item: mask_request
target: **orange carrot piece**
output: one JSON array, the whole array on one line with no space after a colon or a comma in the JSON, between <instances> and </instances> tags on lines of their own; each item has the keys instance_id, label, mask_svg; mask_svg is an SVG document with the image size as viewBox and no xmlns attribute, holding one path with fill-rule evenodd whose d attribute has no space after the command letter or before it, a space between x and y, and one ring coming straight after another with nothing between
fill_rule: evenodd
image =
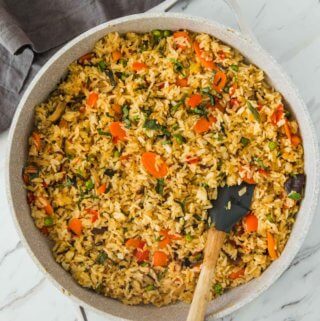
<instances>
[{"instance_id":1,"label":"orange carrot piece","mask_svg":"<svg viewBox=\"0 0 320 321\"><path fill-rule=\"evenodd\" d=\"M267 234L267 242L268 252L271 258L274 260L278 258L278 254L276 250L276 243L274 238L272 234L268 231Z\"/></svg>"},{"instance_id":2,"label":"orange carrot piece","mask_svg":"<svg viewBox=\"0 0 320 321\"><path fill-rule=\"evenodd\" d=\"M176 81L176 85L182 87L187 87L188 85L188 78L178 78Z\"/></svg>"},{"instance_id":3,"label":"orange carrot piece","mask_svg":"<svg viewBox=\"0 0 320 321\"><path fill-rule=\"evenodd\" d=\"M134 62L132 65L132 69L135 71L139 71L147 68L147 65L145 63L139 62Z\"/></svg>"},{"instance_id":4,"label":"orange carrot piece","mask_svg":"<svg viewBox=\"0 0 320 321\"><path fill-rule=\"evenodd\" d=\"M255 184L256 183L253 178L248 176L247 174L243 179L243 181L249 184Z\"/></svg>"},{"instance_id":5,"label":"orange carrot piece","mask_svg":"<svg viewBox=\"0 0 320 321\"><path fill-rule=\"evenodd\" d=\"M169 230L161 230L159 234L169 238L170 239L176 240L181 239L181 236L178 234L169 234Z\"/></svg>"},{"instance_id":6,"label":"orange carrot piece","mask_svg":"<svg viewBox=\"0 0 320 321\"><path fill-rule=\"evenodd\" d=\"M217 92L221 92L225 86L227 81L227 77L225 73L221 71L219 71L214 75L213 87Z\"/></svg>"},{"instance_id":7,"label":"orange carrot piece","mask_svg":"<svg viewBox=\"0 0 320 321\"><path fill-rule=\"evenodd\" d=\"M35 132L33 132L32 135L32 139L35 146L38 151L41 149L41 138L39 133Z\"/></svg>"},{"instance_id":8,"label":"orange carrot piece","mask_svg":"<svg viewBox=\"0 0 320 321\"><path fill-rule=\"evenodd\" d=\"M126 247L131 247L137 249L142 249L146 243L140 239L136 238L130 238L132 239L128 239L125 244Z\"/></svg>"},{"instance_id":9,"label":"orange carrot piece","mask_svg":"<svg viewBox=\"0 0 320 321\"><path fill-rule=\"evenodd\" d=\"M214 60L207 60L204 58L203 57L203 51L200 47L198 42L196 41L194 41L193 45L197 58L199 59L202 66L210 70L218 70L217 66L216 65L213 61Z\"/></svg>"},{"instance_id":10,"label":"orange carrot piece","mask_svg":"<svg viewBox=\"0 0 320 321\"><path fill-rule=\"evenodd\" d=\"M145 251L138 249L134 252L134 256L138 259L137 260L138 263L142 262L150 260L149 259L149 250L143 250Z\"/></svg>"},{"instance_id":11,"label":"orange carrot piece","mask_svg":"<svg viewBox=\"0 0 320 321\"><path fill-rule=\"evenodd\" d=\"M162 267L167 266L168 262L168 258L167 254L161 251L155 251L154 255L153 256L153 265L156 266L160 266Z\"/></svg>"},{"instance_id":12,"label":"orange carrot piece","mask_svg":"<svg viewBox=\"0 0 320 321\"><path fill-rule=\"evenodd\" d=\"M244 220L245 220L246 231L249 232L256 232L258 228L258 220L256 216L253 213L249 212L249 214L245 216Z\"/></svg>"},{"instance_id":13,"label":"orange carrot piece","mask_svg":"<svg viewBox=\"0 0 320 321\"><path fill-rule=\"evenodd\" d=\"M276 109L271 116L271 122L273 125L277 125L278 121L283 118L284 112L284 108L282 104L280 104Z\"/></svg>"},{"instance_id":14,"label":"orange carrot piece","mask_svg":"<svg viewBox=\"0 0 320 321\"><path fill-rule=\"evenodd\" d=\"M229 278L233 280L237 279L244 276L245 270L246 269L241 268L243 269L239 269L238 271L233 272L229 274Z\"/></svg>"},{"instance_id":15,"label":"orange carrot piece","mask_svg":"<svg viewBox=\"0 0 320 321\"><path fill-rule=\"evenodd\" d=\"M124 140L126 137L126 131L123 129L122 124L121 122L112 122L109 126L109 128L110 132L114 139L115 137L117 141L120 140Z\"/></svg>"},{"instance_id":16,"label":"orange carrot piece","mask_svg":"<svg viewBox=\"0 0 320 321\"><path fill-rule=\"evenodd\" d=\"M97 194L100 195L105 193L107 185L105 182L104 184L100 185L97 189Z\"/></svg>"},{"instance_id":17,"label":"orange carrot piece","mask_svg":"<svg viewBox=\"0 0 320 321\"><path fill-rule=\"evenodd\" d=\"M82 223L80 219L76 218L72 218L69 222L69 224L68 226L71 231L75 234L79 236L82 234Z\"/></svg>"},{"instance_id":18,"label":"orange carrot piece","mask_svg":"<svg viewBox=\"0 0 320 321\"><path fill-rule=\"evenodd\" d=\"M119 51L116 51L112 52L112 57L114 61L118 61L122 56L121 52Z\"/></svg>"},{"instance_id":19,"label":"orange carrot piece","mask_svg":"<svg viewBox=\"0 0 320 321\"><path fill-rule=\"evenodd\" d=\"M165 237L163 240L159 241L158 246L159 244L159 248L161 248L161 249L166 247L169 243L170 245L170 239L169 237Z\"/></svg>"},{"instance_id":20,"label":"orange carrot piece","mask_svg":"<svg viewBox=\"0 0 320 321\"><path fill-rule=\"evenodd\" d=\"M87 104L88 106L93 107L96 103L98 99L98 94L94 92L91 92L89 95L89 96L87 100Z\"/></svg>"},{"instance_id":21,"label":"orange carrot piece","mask_svg":"<svg viewBox=\"0 0 320 321\"><path fill-rule=\"evenodd\" d=\"M121 114L122 110L120 105L115 103L115 104L112 105L112 107L113 111L117 114Z\"/></svg>"},{"instance_id":22,"label":"orange carrot piece","mask_svg":"<svg viewBox=\"0 0 320 321\"><path fill-rule=\"evenodd\" d=\"M200 103L201 105L202 100L202 96L201 95L197 93L198 94L193 94L187 101L187 105L192 108L196 108Z\"/></svg>"},{"instance_id":23,"label":"orange carrot piece","mask_svg":"<svg viewBox=\"0 0 320 321\"><path fill-rule=\"evenodd\" d=\"M99 212L97 210L91 209L86 209L86 211L92 215L91 220L92 224L93 223L98 220L99 216Z\"/></svg>"},{"instance_id":24,"label":"orange carrot piece","mask_svg":"<svg viewBox=\"0 0 320 321\"><path fill-rule=\"evenodd\" d=\"M300 137L296 135L292 135L291 140L291 141L294 146L299 146L297 145L301 144L301 139Z\"/></svg>"},{"instance_id":25,"label":"orange carrot piece","mask_svg":"<svg viewBox=\"0 0 320 321\"><path fill-rule=\"evenodd\" d=\"M263 175L266 176L268 175L268 172L264 169L259 169L258 172Z\"/></svg>"},{"instance_id":26,"label":"orange carrot piece","mask_svg":"<svg viewBox=\"0 0 320 321\"><path fill-rule=\"evenodd\" d=\"M53 212L53 208L48 202L48 204L44 206L44 209L47 215L52 215L54 211Z\"/></svg>"},{"instance_id":27,"label":"orange carrot piece","mask_svg":"<svg viewBox=\"0 0 320 321\"><path fill-rule=\"evenodd\" d=\"M291 130L289 124L287 120L285 120L284 127L285 133L288 139L291 141L291 136L292 138L291 134Z\"/></svg>"},{"instance_id":28,"label":"orange carrot piece","mask_svg":"<svg viewBox=\"0 0 320 321\"><path fill-rule=\"evenodd\" d=\"M165 162L160 158L159 164L157 166L157 154L152 152L144 152L141 157L142 163L147 172L156 178L162 178L166 176L168 171L168 168Z\"/></svg>"},{"instance_id":29,"label":"orange carrot piece","mask_svg":"<svg viewBox=\"0 0 320 321\"><path fill-rule=\"evenodd\" d=\"M176 45L177 43L178 48L184 49L188 46L182 44L177 40L180 38L184 38L186 42L191 43L190 37L188 33L189 32L183 31L176 31L178 32L174 32L173 37L175 41Z\"/></svg>"},{"instance_id":30,"label":"orange carrot piece","mask_svg":"<svg viewBox=\"0 0 320 321\"><path fill-rule=\"evenodd\" d=\"M200 118L196 123L193 129L194 129L195 132L199 134L205 132L209 130L212 124L216 122L216 118L214 116L210 116L208 121L205 117Z\"/></svg>"},{"instance_id":31,"label":"orange carrot piece","mask_svg":"<svg viewBox=\"0 0 320 321\"><path fill-rule=\"evenodd\" d=\"M196 164L202 159L199 157L193 157L193 158L189 156L187 156L186 161L188 164Z\"/></svg>"}]
</instances>

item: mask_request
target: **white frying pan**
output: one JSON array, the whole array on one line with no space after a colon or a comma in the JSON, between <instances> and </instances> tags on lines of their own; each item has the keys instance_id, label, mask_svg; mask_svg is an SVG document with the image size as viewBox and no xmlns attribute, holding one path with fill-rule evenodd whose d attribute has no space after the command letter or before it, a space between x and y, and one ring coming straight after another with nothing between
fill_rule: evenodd
<instances>
[{"instance_id":1,"label":"white frying pan","mask_svg":"<svg viewBox=\"0 0 320 321\"><path fill-rule=\"evenodd\" d=\"M238 21L243 34L212 21L206 19L179 14L167 13L147 13L120 18L100 25L82 34L67 44L52 57L35 77L22 98L14 118L9 135L9 147L6 168L6 182L8 199L16 225L23 243L36 263L43 272L58 288L63 289L75 300L80 304L104 313L109 319L113 316L128 320L145 321L166 321L171 320L180 321L185 320L189 309L189 305L181 303L159 308L152 306L127 306L115 300L107 298L81 287L73 281L71 275L64 271L54 260L51 254L49 241L36 228L30 215L29 207L26 201L25 192L21 178L21 172L27 157L27 139L32 129L34 106L45 99L58 82L65 72L68 65L73 61L92 49L95 42L106 34L113 31L124 32L130 31L145 32L155 29L187 29L197 32L204 32L210 34L237 49L250 61L266 72L269 80L277 90L281 92L299 124L305 150L305 170L307 177L305 196L290 238L282 255L258 278L240 287L230 290L209 304L207 314L209 316L222 317L236 310L251 301L270 286L287 268L297 253L301 246L311 223L319 192L319 155L316 135L309 113L304 103L288 77L274 59L263 50L254 39L250 30L239 14ZM165 9L177 1L169 0L156 9ZM235 0L228 0L230 4L240 13Z\"/></svg>"}]
</instances>

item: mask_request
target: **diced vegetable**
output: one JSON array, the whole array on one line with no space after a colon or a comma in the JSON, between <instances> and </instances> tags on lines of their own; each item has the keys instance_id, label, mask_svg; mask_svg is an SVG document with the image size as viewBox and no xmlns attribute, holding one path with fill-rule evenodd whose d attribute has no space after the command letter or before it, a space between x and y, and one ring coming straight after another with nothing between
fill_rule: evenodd
<instances>
[{"instance_id":1,"label":"diced vegetable","mask_svg":"<svg viewBox=\"0 0 320 321\"><path fill-rule=\"evenodd\" d=\"M130 128L131 126L131 122L129 116L129 106L126 104L122 106L122 119L124 123L126 128Z\"/></svg>"},{"instance_id":2,"label":"diced vegetable","mask_svg":"<svg viewBox=\"0 0 320 321\"><path fill-rule=\"evenodd\" d=\"M251 232L256 232L258 228L258 220L256 216L252 213L247 214L244 219L245 221L246 231L250 233Z\"/></svg>"},{"instance_id":3,"label":"diced vegetable","mask_svg":"<svg viewBox=\"0 0 320 321\"><path fill-rule=\"evenodd\" d=\"M291 141L294 146L297 146L301 144L301 139L300 137L296 135L292 135L291 140Z\"/></svg>"},{"instance_id":4,"label":"diced vegetable","mask_svg":"<svg viewBox=\"0 0 320 321\"><path fill-rule=\"evenodd\" d=\"M249 110L252 114L256 121L260 122L261 121L260 116L260 115L257 109L253 107L251 103L248 100L247 105Z\"/></svg>"},{"instance_id":5,"label":"diced vegetable","mask_svg":"<svg viewBox=\"0 0 320 321\"><path fill-rule=\"evenodd\" d=\"M247 146L250 142L250 139L243 137L241 137L240 142L243 146Z\"/></svg>"},{"instance_id":6,"label":"diced vegetable","mask_svg":"<svg viewBox=\"0 0 320 321\"><path fill-rule=\"evenodd\" d=\"M112 107L113 111L117 114L121 114L122 110L122 109L120 105L115 103L115 104L112 105Z\"/></svg>"},{"instance_id":7,"label":"diced vegetable","mask_svg":"<svg viewBox=\"0 0 320 321\"><path fill-rule=\"evenodd\" d=\"M277 147L277 142L272 141L270 142L269 142L268 146L270 150L271 151L275 150Z\"/></svg>"},{"instance_id":8,"label":"diced vegetable","mask_svg":"<svg viewBox=\"0 0 320 321\"><path fill-rule=\"evenodd\" d=\"M50 216L49 216L45 218L44 221L44 226L49 227L53 225L54 223L53 218Z\"/></svg>"},{"instance_id":9,"label":"diced vegetable","mask_svg":"<svg viewBox=\"0 0 320 321\"><path fill-rule=\"evenodd\" d=\"M168 262L168 258L167 254L161 251L155 251L153 257L153 264L154 266L158 266L162 267L167 266Z\"/></svg>"},{"instance_id":10,"label":"diced vegetable","mask_svg":"<svg viewBox=\"0 0 320 321\"><path fill-rule=\"evenodd\" d=\"M89 52L91 53L88 53L84 55L78 59L78 63L81 65L83 65L86 61L90 61L95 55L93 52Z\"/></svg>"},{"instance_id":11,"label":"diced vegetable","mask_svg":"<svg viewBox=\"0 0 320 321\"><path fill-rule=\"evenodd\" d=\"M41 138L39 133L35 132L32 133L32 138L34 146L36 147L37 151L40 151L41 147Z\"/></svg>"},{"instance_id":12,"label":"diced vegetable","mask_svg":"<svg viewBox=\"0 0 320 321\"><path fill-rule=\"evenodd\" d=\"M118 140L124 140L126 137L126 131L123 129L122 124L121 122L113 122L109 125L109 129L112 136Z\"/></svg>"},{"instance_id":13,"label":"diced vegetable","mask_svg":"<svg viewBox=\"0 0 320 321\"><path fill-rule=\"evenodd\" d=\"M193 236L190 234L186 234L185 239L187 240L185 241L191 242L193 240Z\"/></svg>"},{"instance_id":14,"label":"diced vegetable","mask_svg":"<svg viewBox=\"0 0 320 321\"><path fill-rule=\"evenodd\" d=\"M202 66L210 70L218 70L217 66L216 65L213 61L214 60L206 60L203 56L203 51L200 47L198 42L196 41L194 41L193 45L197 58L199 59Z\"/></svg>"},{"instance_id":15,"label":"diced vegetable","mask_svg":"<svg viewBox=\"0 0 320 321\"><path fill-rule=\"evenodd\" d=\"M222 295L223 291L222 285L220 283L216 283L213 288L215 293L215 294L220 295Z\"/></svg>"},{"instance_id":16,"label":"diced vegetable","mask_svg":"<svg viewBox=\"0 0 320 321\"><path fill-rule=\"evenodd\" d=\"M96 259L96 263L102 265L104 264L108 257L106 252L102 251L98 254L98 255Z\"/></svg>"},{"instance_id":17,"label":"diced vegetable","mask_svg":"<svg viewBox=\"0 0 320 321\"><path fill-rule=\"evenodd\" d=\"M186 139L180 134L174 134L173 136L177 142L177 143L181 145L185 143L186 141Z\"/></svg>"},{"instance_id":18,"label":"diced vegetable","mask_svg":"<svg viewBox=\"0 0 320 321\"><path fill-rule=\"evenodd\" d=\"M229 274L229 278L233 280L243 277L245 273L245 269L241 268L243 269L239 269L238 271L233 272Z\"/></svg>"},{"instance_id":19,"label":"diced vegetable","mask_svg":"<svg viewBox=\"0 0 320 321\"><path fill-rule=\"evenodd\" d=\"M126 241L125 246L129 248L131 247L136 249L140 248L138 249L143 249L143 247L144 247L146 243L140 239L136 238L131 238Z\"/></svg>"},{"instance_id":20,"label":"diced vegetable","mask_svg":"<svg viewBox=\"0 0 320 321\"><path fill-rule=\"evenodd\" d=\"M280 104L276 109L272 115L271 116L271 122L273 125L277 125L278 122L283 118L284 114L284 108L282 104Z\"/></svg>"},{"instance_id":21,"label":"diced vegetable","mask_svg":"<svg viewBox=\"0 0 320 321\"><path fill-rule=\"evenodd\" d=\"M168 171L168 168L166 164L156 153L150 152L146 152L142 154L141 160L143 165L147 172L156 178L162 178L166 176Z\"/></svg>"},{"instance_id":22,"label":"diced vegetable","mask_svg":"<svg viewBox=\"0 0 320 321\"><path fill-rule=\"evenodd\" d=\"M97 210L91 209L86 209L86 212L90 213L92 215L91 218L91 222L93 223L98 220L99 216L99 212Z\"/></svg>"},{"instance_id":23,"label":"diced vegetable","mask_svg":"<svg viewBox=\"0 0 320 321\"><path fill-rule=\"evenodd\" d=\"M185 49L187 47L187 43L191 43L190 37L188 33L189 32L183 31L177 31L173 33L173 37L178 48ZM182 37L183 41L181 43L181 39Z\"/></svg>"},{"instance_id":24,"label":"diced vegetable","mask_svg":"<svg viewBox=\"0 0 320 321\"><path fill-rule=\"evenodd\" d=\"M76 218L72 218L69 222L69 224L68 226L71 231L78 236L80 236L82 233L82 223L80 219Z\"/></svg>"},{"instance_id":25,"label":"diced vegetable","mask_svg":"<svg viewBox=\"0 0 320 321\"><path fill-rule=\"evenodd\" d=\"M151 284L149 284L145 289L146 291L150 291L155 290L155 286Z\"/></svg>"},{"instance_id":26,"label":"diced vegetable","mask_svg":"<svg viewBox=\"0 0 320 321\"><path fill-rule=\"evenodd\" d=\"M90 179L85 182L85 187L87 191L89 191L93 189L94 188L94 184L92 180Z\"/></svg>"},{"instance_id":27,"label":"diced vegetable","mask_svg":"<svg viewBox=\"0 0 320 321\"><path fill-rule=\"evenodd\" d=\"M170 238L168 237L166 237L162 239L158 244L159 248L162 248L160 249L165 248L169 243L170 245Z\"/></svg>"},{"instance_id":28,"label":"diced vegetable","mask_svg":"<svg viewBox=\"0 0 320 321\"><path fill-rule=\"evenodd\" d=\"M193 94L187 101L187 105L192 108L196 108L197 106L201 104L202 100L202 96L199 94Z\"/></svg>"},{"instance_id":29,"label":"diced vegetable","mask_svg":"<svg viewBox=\"0 0 320 321\"><path fill-rule=\"evenodd\" d=\"M213 87L218 93L222 92L225 86L227 81L227 77L225 73L221 71L217 71L219 72L216 72L215 77L214 75Z\"/></svg>"},{"instance_id":30,"label":"diced vegetable","mask_svg":"<svg viewBox=\"0 0 320 321\"><path fill-rule=\"evenodd\" d=\"M122 55L120 51L114 51L113 53L112 51L112 56L113 60L117 62L117 61L121 59Z\"/></svg>"},{"instance_id":31,"label":"diced vegetable","mask_svg":"<svg viewBox=\"0 0 320 321\"><path fill-rule=\"evenodd\" d=\"M194 129L195 132L199 134L205 132L209 130L212 124L216 122L218 120L213 116L209 116L209 119L207 119L204 117L200 118L196 123L193 129Z\"/></svg>"},{"instance_id":32,"label":"diced vegetable","mask_svg":"<svg viewBox=\"0 0 320 321\"><path fill-rule=\"evenodd\" d=\"M107 185L108 184L104 183L98 187L97 190L97 194L100 195L105 193Z\"/></svg>"},{"instance_id":33,"label":"diced vegetable","mask_svg":"<svg viewBox=\"0 0 320 321\"><path fill-rule=\"evenodd\" d=\"M164 37L168 37L172 35L172 31L170 30L164 30L163 33Z\"/></svg>"},{"instance_id":34,"label":"diced vegetable","mask_svg":"<svg viewBox=\"0 0 320 321\"><path fill-rule=\"evenodd\" d=\"M267 244L269 256L274 260L278 258L278 254L276 248L276 243L274 238L272 234L268 231L267 232Z\"/></svg>"},{"instance_id":35,"label":"diced vegetable","mask_svg":"<svg viewBox=\"0 0 320 321\"><path fill-rule=\"evenodd\" d=\"M233 71L238 72L239 70L239 69L238 65L233 65L235 64L231 65L230 67Z\"/></svg>"},{"instance_id":36,"label":"diced vegetable","mask_svg":"<svg viewBox=\"0 0 320 321\"><path fill-rule=\"evenodd\" d=\"M98 99L98 94L94 92L91 92L88 97L87 101L87 105L91 107L93 107L96 103Z\"/></svg>"},{"instance_id":37,"label":"diced vegetable","mask_svg":"<svg viewBox=\"0 0 320 321\"><path fill-rule=\"evenodd\" d=\"M102 60L98 62L98 67L100 70L101 71L105 71L105 70L107 67L107 65L105 61Z\"/></svg>"},{"instance_id":38,"label":"diced vegetable","mask_svg":"<svg viewBox=\"0 0 320 321\"><path fill-rule=\"evenodd\" d=\"M255 180L253 179L254 178L247 175L245 175L245 178L244 176L243 181L249 184L256 184Z\"/></svg>"},{"instance_id":39,"label":"diced vegetable","mask_svg":"<svg viewBox=\"0 0 320 321\"><path fill-rule=\"evenodd\" d=\"M288 195L289 198L294 200L296 201L301 200L302 197L300 193L293 191Z\"/></svg>"},{"instance_id":40,"label":"diced vegetable","mask_svg":"<svg viewBox=\"0 0 320 321\"><path fill-rule=\"evenodd\" d=\"M176 83L177 86L183 87L187 87L188 85L188 79L187 77L185 78L177 78Z\"/></svg>"},{"instance_id":41,"label":"diced vegetable","mask_svg":"<svg viewBox=\"0 0 320 321\"><path fill-rule=\"evenodd\" d=\"M292 138L291 131L289 124L287 120L285 120L284 127L285 133L287 137L290 141L291 143L291 136Z\"/></svg>"},{"instance_id":42,"label":"diced vegetable","mask_svg":"<svg viewBox=\"0 0 320 321\"><path fill-rule=\"evenodd\" d=\"M132 65L132 69L135 71L139 71L147 68L147 65L145 63L141 62L134 62Z\"/></svg>"},{"instance_id":43,"label":"diced vegetable","mask_svg":"<svg viewBox=\"0 0 320 321\"><path fill-rule=\"evenodd\" d=\"M48 204L44 206L44 209L47 215L52 215L54 211L53 212L53 208L48 202Z\"/></svg>"},{"instance_id":44,"label":"diced vegetable","mask_svg":"<svg viewBox=\"0 0 320 321\"><path fill-rule=\"evenodd\" d=\"M157 179L157 183L155 189L158 194L163 195L164 185L165 185L164 183L164 179Z\"/></svg>"},{"instance_id":45,"label":"diced vegetable","mask_svg":"<svg viewBox=\"0 0 320 321\"><path fill-rule=\"evenodd\" d=\"M146 261L148 261L149 260L149 256L150 254L149 250L144 250L138 249L134 252L134 256L137 258L137 262L140 263Z\"/></svg>"}]
</instances>

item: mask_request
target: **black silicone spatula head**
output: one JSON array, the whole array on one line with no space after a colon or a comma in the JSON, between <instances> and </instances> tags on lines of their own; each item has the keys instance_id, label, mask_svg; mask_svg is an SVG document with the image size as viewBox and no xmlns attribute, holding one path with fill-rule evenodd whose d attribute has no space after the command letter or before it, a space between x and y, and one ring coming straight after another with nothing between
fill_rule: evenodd
<instances>
[{"instance_id":1,"label":"black silicone spatula head","mask_svg":"<svg viewBox=\"0 0 320 321\"><path fill-rule=\"evenodd\" d=\"M217 199L213 201L213 207L209 211L209 215L214 224L215 228L220 231L229 232L234 225L244 216L250 211L250 207L254 191L255 185L251 185L246 183L242 183L242 184L234 186L228 186L222 187L218 189L218 195Z\"/></svg>"}]
</instances>

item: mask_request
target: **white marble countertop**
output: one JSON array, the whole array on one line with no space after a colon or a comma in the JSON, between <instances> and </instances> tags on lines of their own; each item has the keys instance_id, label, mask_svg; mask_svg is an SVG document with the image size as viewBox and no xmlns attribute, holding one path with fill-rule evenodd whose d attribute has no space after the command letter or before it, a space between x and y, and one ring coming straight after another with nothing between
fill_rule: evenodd
<instances>
[{"instance_id":1,"label":"white marble countertop","mask_svg":"<svg viewBox=\"0 0 320 321\"><path fill-rule=\"evenodd\" d=\"M320 126L320 0L239 0L244 15L261 45L277 59L293 80L299 89L312 115L315 125ZM4 184L4 159L8 133L2 133L0 139L0 321L36 321L40 320L53 321L80 321L85 320L80 313L79 307L74 304L47 280L38 269L22 246L14 227L6 200ZM316 213L314 221L303 247L290 267L275 284L250 304L220 321L261 321L265 320L280 321L311 321L320 320L320 216ZM235 19L226 4L221 0L191 0L182 2L174 7L171 11L183 11L187 13L213 19L226 25L236 28ZM108 320L103 316L86 309L86 316L89 321Z\"/></svg>"}]
</instances>

